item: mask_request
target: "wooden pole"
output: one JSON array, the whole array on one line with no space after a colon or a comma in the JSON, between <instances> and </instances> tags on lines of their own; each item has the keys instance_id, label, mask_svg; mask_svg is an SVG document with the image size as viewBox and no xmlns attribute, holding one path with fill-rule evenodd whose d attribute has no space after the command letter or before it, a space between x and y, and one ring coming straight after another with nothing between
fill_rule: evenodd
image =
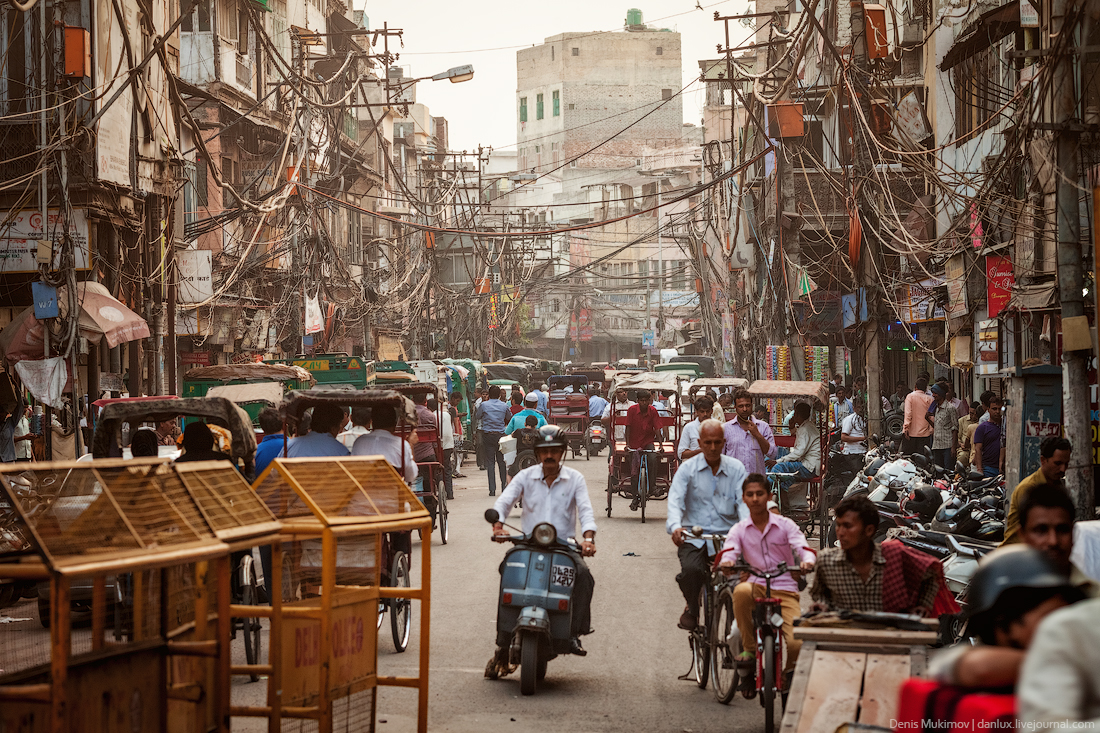
<instances>
[{"instance_id":1,"label":"wooden pole","mask_svg":"<svg viewBox=\"0 0 1100 733\"><path fill-rule=\"evenodd\" d=\"M67 729L66 698L67 675L71 644L70 581L66 576L54 575L51 579L51 704L49 726L50 733L62 733Z\"/></svg>"},{"instance_id":2,"label":"wooden pole","mask_svg":"<svg viewBox=\"0 0 1100 733\"><path fill-rule=\"evenodd\" d=\"M331 646L332 641L331 634L333 599L335 584L337 553L336 539L330 528L326 527L322 530L322 594L321 601L322 617L320 622L319 677L319 733L333 733L333 721L330 682Z\"/></svg>"},{"instance_id":3,"label":"wooden pole","mask_svg":"<svg viewBox=\"0 0 1100 733\"><path fill-rule=\"evenodd\" d=\"M271 548L271 577L267 579L269 599L273 608L269 626L269 663L272 668L268 681L267 705L270 711L268 729L268 733L281 733L282 670L283 666L282 649L283 632L282 621L282 585L283 557L282 542L274 541Z\"/></svg>"},{"instance_id":4,"label":"wooden pole","mask_svg":"<svg viewBox=\"0 0 1100 733\"><path fill-rule=\"evenodd\" d=\"M427 733L428 725L429 664L430 658L430 600L431 528L430 523L424 530L424 540L421 546L422 574L421 583L422 595L421 599L419 665L419 686L417 727L418 733Z\"/></svg>"},{"instance_id":5,"label":"wooden pole","mask_svg":"<svg viewBox=\"0 0 1100 733\"><path fill-rule=\"evenodd\" d=\"M229 611L231 596L231 556L227 554L217 560L215 564L217 576L217 595L218 655L215 662L214 706L216 730L220 733L228 733L230 726L229 714L231 690L230 677L231 652L229 643L232 621Z\"/></svg>"}]
</instances>

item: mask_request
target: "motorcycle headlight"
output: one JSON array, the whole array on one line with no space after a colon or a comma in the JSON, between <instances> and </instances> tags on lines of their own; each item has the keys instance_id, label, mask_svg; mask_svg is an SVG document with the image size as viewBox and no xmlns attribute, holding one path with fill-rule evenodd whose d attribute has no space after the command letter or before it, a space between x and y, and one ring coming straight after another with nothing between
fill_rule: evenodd
<instances>
[{"instance_id":1,"label":"motorcycle headlight","mask_svg":"<svg viewBox=\"0 0 1100 733\"><path fill-rule=\"evenodd\" d=\"M541 523L535 527L532 534L534 541L538 544L544 546L548 546L552 544L556 541L556 529L552 524L546 523Z\"/></svg>"}]
</instances>

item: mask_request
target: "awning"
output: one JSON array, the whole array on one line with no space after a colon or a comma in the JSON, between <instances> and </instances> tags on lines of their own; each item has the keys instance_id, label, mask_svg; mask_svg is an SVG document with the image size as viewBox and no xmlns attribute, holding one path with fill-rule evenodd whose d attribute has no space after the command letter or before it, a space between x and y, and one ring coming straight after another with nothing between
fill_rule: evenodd
<instances>
[{"instance_id":1,"label":"awning","mask_svg":"<svg viewBox=\"0 0 1100 733\"><path fill-rule=\"evenodd\" d=\"M95 282L79 282L77 286L77 301L80 307L78 322L79 335L96 343L105 336L109 346L113 348L121 343L149 337L150 333L148 325L143 319L111 295L105 287ZM8 362L13 365L22 360L36 360L45 358L43 325L35 317L33 307L29 307L14 318L0 333L0 345ZM69 301L66 288L58 288L58 303L62 318L67 315Z\"/></svg>"},{"instance_id":2,"label":"awning","mask_svg":"<svg viewBox=\"0 0 1100 733\"><path fill-rule=\"evenodd\" d=\"M948 51L940 65L941 70L946 71L979 52L990 47L1008 35L1020 29L1020 13L1019 0L1014 1L984 13L959 37Z\"/></svg>"},{"instance_id":3,"label":"awning","mask_svg":"<svg viewBox=\"0 0 1100 733\"><path fill-rule=\"evenodd\" d=\"M1028 285L1013 285L1011 296L1004 311L1031 311L1054 310L1057 302L1057 284L1053 282Z\"/></svg>"}]
</instances>

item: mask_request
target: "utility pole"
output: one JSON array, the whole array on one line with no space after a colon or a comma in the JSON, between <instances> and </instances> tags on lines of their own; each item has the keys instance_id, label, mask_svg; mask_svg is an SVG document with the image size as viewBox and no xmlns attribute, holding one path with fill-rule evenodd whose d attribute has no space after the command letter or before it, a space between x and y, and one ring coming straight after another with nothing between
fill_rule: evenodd
<instances>
[{"instance_id":1,"label":"utility pole","mask_svg":"<svg viewBox=\"0 0 1100 733\"><path fill-rule=\"evenodd\" d=\"M874 260L877 247L872 244L878 228L874 205L863 205L870 194L861 186L857 200L856 221L869 236L863 236L859 246L859 267L863 275L862 279L868 307L868 319L864 327L864 366L867 378L868 396L866 410L869 434L881 434L883 430L881 401L884 352L879 325L882 298L878 294L876 265ZM866 26L863 4L852 2L851 7L851 26L853 57L852 72L865 77L869 65L868 56ZM873 163L869 158L869 146L861 137L870 133L861 125L855 124L856 113L850 113L849 129L855 131L852 137L855 174L850 180L865 181ZM871 120L870 106L865 94L849 100L850 109L858 104L862 111L862 119Z\"/></svg>"},{"instance_id":2,"label":"utility pole","mask_svg":"<svg viewBox=\"0 0 1100 733\"><path fill-rule=\"evenodd\" d=\"M1066 486L1074 500L1078 519L1092 519L1094 510L1089 382L1087 373L1092 347L1091 335L1084 307L1082 251L1080 241L1079 181L1078 160L1081 135L1070 123L1079 119L1074 67L1076 56L1075 30L1068 17L1078 4L1073 0L1052 0L1051 42L1064 44L1053 66L1053 120L1056 137L1056 163L1057 177L1056 202L1058 281L1063 331L1063 421L1065 436L1073 446L1071 461L1065 476Z\"/></svg>"}]
</instances>

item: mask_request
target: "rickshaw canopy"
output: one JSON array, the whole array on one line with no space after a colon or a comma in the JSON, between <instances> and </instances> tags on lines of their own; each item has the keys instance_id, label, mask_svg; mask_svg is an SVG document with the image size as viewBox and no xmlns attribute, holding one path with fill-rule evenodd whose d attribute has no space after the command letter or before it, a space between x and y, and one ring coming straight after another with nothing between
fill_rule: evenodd
<instances>
[{"instance_id":1,"label":"rickshaw canopy","mask_svg":"<svg viewBox=\"0 0 1100 733\"><path fill-rule=\"evenodd\" d=\"M296 426L305 410L322 405L334 405L342 408L361 406L374 408L388 406L403 412L405 422L415 425L417 421L414 404L409 399L391 389L345 390L336 390L313 389L306 391L291 391L286 394L280 408L285 423Z\"/></svg>"},{"instance_id":2,"label":"rickshaw canopy","mask_svg":"<svg viewBox=\"0 0 1100 733\"><path fill-rule=\"evenodd\" d=\"M229 385L220 385L212 387L207 391L207 397L223 397L231 400L236 404L264 402L276 407L282 400L284 391L280 382L257 382Z\"/></svg>"},{"instance_id":3,"label":"rickshaw canopy","mask_svg":"<svg viewBox=\"0 0 1100 733\"><path fill-rule=\"evenodd\" d=\"M553 375L547 378L547 383L551 392L570 386L577 392L582 388L587 387L590 381L588 377L584 375L574 374L569 375Z\"/></svg>"},{"instance_id":4,"label":"rickshaw canopy","mask_svg":"<svg viewBox=\"0 0 1100 733\"><path fill-rule=\"evenodd\" d=\"M639 372L635 373L617 373L611 383L608 394L612 394L620 388L631 390L645 389L651 391L668 392L680 395L680 385L684 377L674 372Z\"/></svg>"},{"instance_id":5,"label":"rickshaw canopy","mask_svg":"<svg viewBox=\"0 0 1100 733\"><path fill-rule=\"evenodd\" d=\"M256 441L250 418L244 410L225 397L202 397L198 398L173 398L138 400L111 403L104 406L97 421L92 441L93 459L110 458L113 445L123 423L156 422L182 417L217 418L224 422L231 434L231 459L245 461L246 471L250 472L256 448Z\"/></svg>"},{"instance_id":6,"label":"rickshaw canopy","mask_svg":"<svg viewBox=\"0 0 1100 733\"><path fill-rule=\"evenodd\" d=\"M693 381L691 386L693 391L697 389L705 389L710 387L717 388L729 388L733 389L742 388L748 388L750 383L748 380L742 378L728 377L702 377Z\"/></svg>"},{"instance_id":7,"label":"rickshaw canopy","mask_svg":"<svg viewBox=\"0 0 1100 733\"><path fill-rule=\"evenodd\" d=\"M825 410L829 404L828 390L823 383L810 381L758 380L750 385L748 389L750 396L757 398L780 399L806 399L818 410Z\"/></svg>"}]
</instances>

